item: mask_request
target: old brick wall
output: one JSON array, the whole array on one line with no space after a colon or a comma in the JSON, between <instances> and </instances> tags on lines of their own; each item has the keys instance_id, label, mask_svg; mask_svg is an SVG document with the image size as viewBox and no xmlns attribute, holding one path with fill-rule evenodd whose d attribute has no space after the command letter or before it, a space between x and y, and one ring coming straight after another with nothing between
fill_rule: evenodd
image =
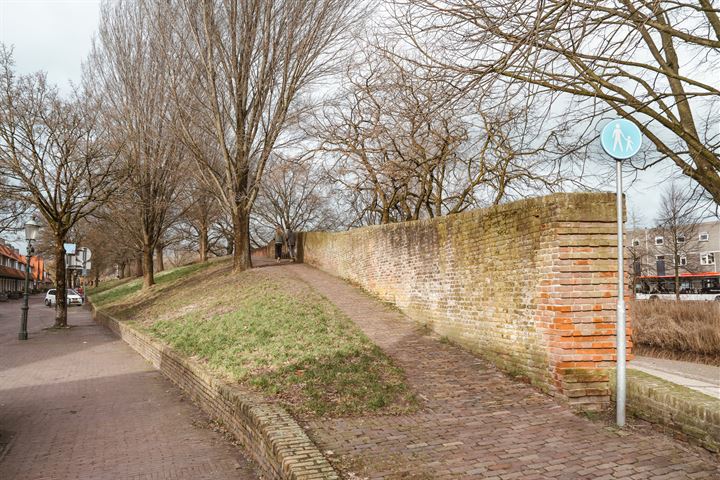
<instances>
[{"instance_id":1,"label":"old brick wall","mask_svg":"<svg viewBox=\"0 0 720 480\"><path fill-rule=\"evenodd\" d=\"M330 273L355 282L382 299L394 303L413 319L429 326L438 333L487 357L507 372L525 377L551 394L559 395L578 408L592 410L606 407L610 397L607 368L614 362L617 245L615 236L616 198L613 194L576 193L551 195L436 219L362 228L340 233L310 232L303 235L303 261Z\"/></svg>"}]
</instances>

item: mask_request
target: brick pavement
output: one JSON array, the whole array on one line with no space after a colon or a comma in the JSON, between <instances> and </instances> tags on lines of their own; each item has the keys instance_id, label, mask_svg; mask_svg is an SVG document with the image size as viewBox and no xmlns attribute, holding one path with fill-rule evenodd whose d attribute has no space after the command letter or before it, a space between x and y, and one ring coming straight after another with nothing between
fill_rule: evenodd
<instances>
[{"instance_id":1,"label":"brick pavement","mask_svg":"<svg viewBox=\"0 0 720 480\"><path fill-rule=\"evenodd\" d=\"M279 274L307 282L347 314L406 371L409 382L424 402L422 410L417 414L393 417L384 416L311 421L307 425L313 438L344 471L356 474L353 478L388 479L456 479L475 478L498 479L657 479L720 478L719 457L652 431L630 429L620 435L604 424L580 417L532 387L510 379L482 360L462 349L425 335L402 314L387 307L339 279L304 264L271 269Z\"/></svg>"},{"instance_id":2,"label":"brick pavement","mask_svg":"<svg viewBox=\"0 0 720 480\"><path fill-rule=\"evenodd\" d=\"M231 479L246 480L259 478L253 466L240 449L208 427L208 419L182 396L181 392L126 345L103 328L93 323L88 310L77 308L70 309L69 320L74 328L64 331L47 331L41 329L52 324L54 311L43 306L39 295L32 298L30 314L30 339L24 343L17 340L20 310L20 301L0 303L0 452L9 438L10 445L4 456L0 453L0 480L132 479L175 480Z\"/></svg>"}]
</instances>

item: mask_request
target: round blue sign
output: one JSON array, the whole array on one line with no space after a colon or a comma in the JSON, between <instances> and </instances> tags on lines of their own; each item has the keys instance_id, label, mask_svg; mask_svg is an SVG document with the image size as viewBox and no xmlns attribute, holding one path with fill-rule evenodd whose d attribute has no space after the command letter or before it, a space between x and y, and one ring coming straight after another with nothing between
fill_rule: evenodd
<instances>
[{"instance_id":1,"label":"round blue sign","mask_svg":"<svg viewBox=\"0 0 720 480\"><path fill-rule=\"evenodd\" d=\"M627 159L633 156L639 151L642 141L642 135L638 127L630 121L625 119L618 119L610 122L604 127L601 133L601 144L606 153L618 160Z\"/></svg>"}]
</instances>

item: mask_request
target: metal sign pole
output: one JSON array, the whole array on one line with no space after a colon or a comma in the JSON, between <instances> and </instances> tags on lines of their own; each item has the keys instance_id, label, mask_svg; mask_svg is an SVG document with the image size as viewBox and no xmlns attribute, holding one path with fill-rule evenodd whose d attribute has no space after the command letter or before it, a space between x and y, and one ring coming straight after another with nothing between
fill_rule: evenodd
<instances>
[{"instance_id":1,"label":"metal sign pole","mask_svg":"<svg viewBox=\"0 0 720 480\"><path fill-rule=\"evenodd\" d=\"M601 131L600 142L605 152L616 160L617 190L616 194L617 210L617 251L618 255L616 321L616 422L619 427L623 427L625 423L626 391L626 308L624 298L624 259L623 236L623 211L622 160L630 158L639 152L642 142L642 134L635 122L627 119L616 119L606 124Z\"/></svg>"},{"instance_id":2,"label":"metal sign pole","mask_svg":"<svg viewBox=\"0 0 720 480\"><path fill-rule=\"evenodd\" d=\"M619 427L623 427L625 423L626 385L626 312L624 298L624 260L623 237L623 216L622 161L616 160L617 190L616 198L617 206L617 234L618 256L618 265L616 321L616 353L617 357L616 362L616 422Z\"/></svg>"}]
</instances>

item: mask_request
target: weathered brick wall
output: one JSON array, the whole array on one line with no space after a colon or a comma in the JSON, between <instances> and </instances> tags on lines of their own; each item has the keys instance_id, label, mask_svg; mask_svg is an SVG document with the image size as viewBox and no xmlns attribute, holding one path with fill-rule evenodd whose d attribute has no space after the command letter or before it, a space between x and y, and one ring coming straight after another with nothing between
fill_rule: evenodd
<instances>
[{"instance_id":1,"label":"weathered brick wall","mask_svg":"<svg viewBox=\"0 0 720 480\"><path fill-rule=\"evenodd\" d=\"M382 299L394 303L413 319L431 327L438 333L488 357L504 370L527 378L550 393L564 397L576 407L588 410L602 408L608 404L610 396L607 367L612 366L615 358L616 261L617 257L615 195L578 193L552 195L436 219L362 228L340 233L310 232L303 235L305 262L333 274L357 283Z\"/></svg>"},{"instance_id":2,"label":"weathered brick wall","mask_svg":"<svg viewBox=\"0 0 720 480\"><path fill-rule=\"evenodd\" d=\"M93 307L93 316L96 321L110 329L174 383L184 390L194 402L211 417L220 421L244 446L266 478L289 480L335 480L339 478L327 460L294 419L280 406L267 402L261 397L222 381L212 375L201 365L190 359L186 358L132 326L121 322Z\"/></svg>"}]
</instances>

